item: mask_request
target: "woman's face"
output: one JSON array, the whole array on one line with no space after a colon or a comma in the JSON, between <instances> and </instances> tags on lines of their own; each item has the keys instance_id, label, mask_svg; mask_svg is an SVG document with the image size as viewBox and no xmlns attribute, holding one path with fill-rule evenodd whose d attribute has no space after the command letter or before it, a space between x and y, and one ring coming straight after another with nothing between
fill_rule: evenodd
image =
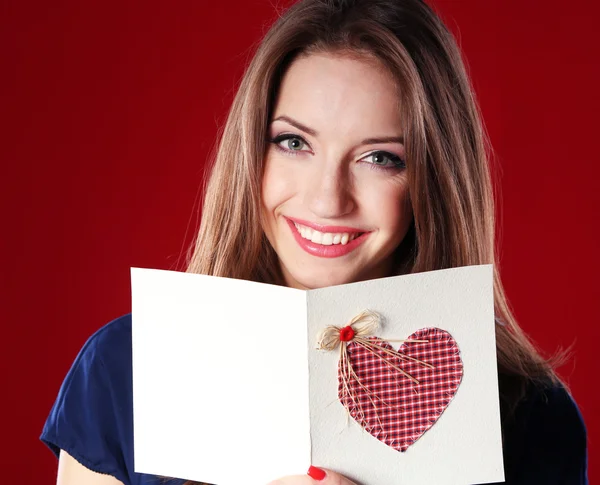
<instances>
[{"instance_id":1,"label":"woman's face","mask_svg":"<svg viewBox=\"0 0 600 485\"><path fill-rule=\"evenodd\" d=\"M392 77L375 61L358 60L333 54L316 54L299 58L293 62L283 78L268 132L271 141L266 155L262 191L263 230L278 256L286 284L292 288L310 289L390 276L392 255L411 226L412 212L409 201L402 125L399 115L399 93Z\"/></svg>"}]
</instances>

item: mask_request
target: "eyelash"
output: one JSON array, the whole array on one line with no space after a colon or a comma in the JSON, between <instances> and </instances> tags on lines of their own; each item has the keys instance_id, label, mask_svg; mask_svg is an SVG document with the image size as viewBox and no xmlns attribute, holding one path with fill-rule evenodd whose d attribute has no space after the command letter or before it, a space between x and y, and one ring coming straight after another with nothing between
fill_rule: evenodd
<instances>
[{"instance_id":1,"label":"eyelash","mask_svg":"<svg viewBox=\"0 0 600 485\"><path fill-rule=\"evenodd\" d=\"M380 171L397 170L406 168L406 164L404 160L397 155L381 150L377 150L367 155L366 158L378 154L382 154L392 161L396 165L392 166L386 167L370 162L365 162L370 166L369 168ZM291 139L297 139L308 146L308 143L300 136L292 134L281 134L270 140L270 142L274 144L276 149L280 150L282 152L296 157L300 151L284 149L279 143Z\"/></svg>"}]
</instances>

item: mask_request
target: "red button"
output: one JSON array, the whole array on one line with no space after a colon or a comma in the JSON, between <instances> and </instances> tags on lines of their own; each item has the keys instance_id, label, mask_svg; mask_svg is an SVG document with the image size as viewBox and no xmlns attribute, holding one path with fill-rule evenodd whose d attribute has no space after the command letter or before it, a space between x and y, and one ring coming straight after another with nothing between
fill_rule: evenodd
<instances>
[{"instance_id":1,"label":"red button","mask_svg":"<svg viewBox=\"0 0 600 485\"><path fill-rule=\"evenodd\" d=\"M351 326L347 326L342 328L341 327L339 337L341 341L350 341L354 338L355 334L354 330Z\"/></svg>"}]
</instances>

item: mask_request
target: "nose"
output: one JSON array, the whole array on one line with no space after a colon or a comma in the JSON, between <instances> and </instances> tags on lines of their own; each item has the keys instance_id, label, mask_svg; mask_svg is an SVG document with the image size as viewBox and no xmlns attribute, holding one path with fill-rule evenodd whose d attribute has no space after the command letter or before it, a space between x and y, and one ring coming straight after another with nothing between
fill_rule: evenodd
<instances>
[{"instance_id":1,"label":"nose","mask_svg":"<svg viewBox=\"0 0 600 485\"><path fill-rule=\"evenodd\" d=\"M318 219L333 219L341 217L351 212L355 208L356 204L352 194L351 182L347 168L340 164L329 164L323 163L320 170L316 170L313 176L308 179L308 186L305 191L306 197L305 201L312 212Z\"/></svg>"}]
</instances>

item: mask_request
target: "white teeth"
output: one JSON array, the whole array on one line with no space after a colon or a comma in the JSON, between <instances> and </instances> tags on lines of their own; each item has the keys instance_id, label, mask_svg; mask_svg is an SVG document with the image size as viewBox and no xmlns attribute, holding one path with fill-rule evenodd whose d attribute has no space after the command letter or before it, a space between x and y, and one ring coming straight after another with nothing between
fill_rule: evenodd
<instances>
[{"instance_id":1,"label":"white teeth","mask_svg":"<svg viewBox=\"0 0 600 485\"><path fill-rule=\"evenodd\" d=\"M340 244L345 245L357 237L360 233L322 233L311 228L294 223L299 232L303 238L312 241L313 243L325 245L333 245Z\"/></svg>"}]
</instances>

